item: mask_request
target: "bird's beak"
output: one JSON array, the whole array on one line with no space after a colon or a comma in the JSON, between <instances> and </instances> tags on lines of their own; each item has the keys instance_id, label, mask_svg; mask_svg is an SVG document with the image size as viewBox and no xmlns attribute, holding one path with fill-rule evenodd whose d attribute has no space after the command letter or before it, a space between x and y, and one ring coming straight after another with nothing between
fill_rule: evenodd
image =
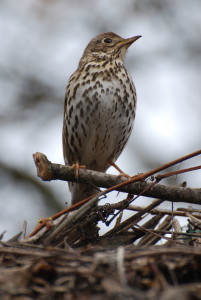
<instances>
[{"instance_id":1,"label":"bird's beak","mask_svg":"<svg viewBox=\"0 0 201 300\"><path fill-rule=\"evenodd\" d=\"M127 39L123 39L120 43L121 46L128 45L128 47L137 40L143 36L140 35L138 35Z\"/></svg>"},{"instance_id":2,"label":"bird's beak","mask_svg":"<svg viewBox=\"0 0 201 300\"><path fill-rule=\"evenodd\" d=\"M130 45L143 36L139 35L138 35L133 37L132 37L125 40L125 44L129 44Z\"/></svg>"}]
</instances>

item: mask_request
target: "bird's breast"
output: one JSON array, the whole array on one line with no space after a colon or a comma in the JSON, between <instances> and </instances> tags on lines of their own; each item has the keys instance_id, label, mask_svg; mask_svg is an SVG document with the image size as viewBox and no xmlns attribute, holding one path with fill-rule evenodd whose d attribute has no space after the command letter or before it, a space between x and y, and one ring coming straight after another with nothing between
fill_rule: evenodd
<instances>
[{"instance_id":1,"label":"bird's breast","mask_svg":"<svg viewBox=\"0 0 201 300\"><path fill-rule=\"evenodd\" d=\"M108 166L108 160L110 156L114 161L119 156L131 132L135 115L136 97L135 88L131 78L125 69L116 67L116 69L109 66L104 70L93 69L93 72L85 72L76 79L70 81L67 91L68 96L67 103L67 113L66 115L68 127L68 137L70 148L72 140L75 149L74 153L78 160L89 168L100 170L106 170ZM96 161L99 156L99 162Z\"/></svg>"}]
</instances>

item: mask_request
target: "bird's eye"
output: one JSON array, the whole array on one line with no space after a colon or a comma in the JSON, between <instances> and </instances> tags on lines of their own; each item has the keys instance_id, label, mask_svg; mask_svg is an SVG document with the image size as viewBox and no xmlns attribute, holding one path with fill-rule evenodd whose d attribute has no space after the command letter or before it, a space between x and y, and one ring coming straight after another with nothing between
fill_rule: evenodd
<instances>
[{"instance_id":1,"label":"bird's eye","mask_svg":"<svg viewBox=\"0 0 201 300\"><path fill-rule=\"evenodd\" d=\"M104 39L104 43L111 43L112 41L113 40L109 38L105 38L107 39Z\"/></svg>"}]
</instances>

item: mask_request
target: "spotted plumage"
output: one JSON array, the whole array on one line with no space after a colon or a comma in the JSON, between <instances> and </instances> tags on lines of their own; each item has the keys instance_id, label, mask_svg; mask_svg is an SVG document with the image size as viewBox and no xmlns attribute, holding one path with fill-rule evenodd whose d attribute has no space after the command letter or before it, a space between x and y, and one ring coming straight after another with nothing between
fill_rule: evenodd
<instances>
[{"instance_id":1,"label":"spotted plumage","mask_svg":"<svg viewBox=\"0 0 201 300\"><path fill-rule=\"evenodd\" d=\"M63 135L63 150L65 163L71 165L77 162L81 165L85 165L89 169L104 172L109 168L111 162L115 162L121 153L131 133L135 116L136 106L136 91L131 77L128 73L124 65L124 56L129 46L141 36L137 36L129 39L124 39L112 32L101 34L92 39L84 51L76 71L72 75L69 80L66 91L64 110ZM87 184L70 183L69 185L72 195L72 202L76 203L96 192L95 188Z\"/></svg>"}]
</instances>

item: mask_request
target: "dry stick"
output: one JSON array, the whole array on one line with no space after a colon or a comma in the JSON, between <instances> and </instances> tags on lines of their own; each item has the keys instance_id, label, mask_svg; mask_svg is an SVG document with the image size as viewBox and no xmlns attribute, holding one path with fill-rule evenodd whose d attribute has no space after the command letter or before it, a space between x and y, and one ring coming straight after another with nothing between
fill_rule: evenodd
<instances>
[{"instance_id":1,"label":"dry stick","mask_svg":"<svg viewBox=\"0 0 201 300\"><path fill-rule=\"evenodd\" d=\"M196 212L200 214L198 215L194 214L194 216L199 217L201 217L201 209L194 208L190 207L192 208L177 208L178 211L185 212L194 212L192 213Z\"/></svg>"},{"instance_id":2,"label":"dry stick","mask_svg":"<svg viewBox=\"0 0 201 300\"><path fill-rule=\"evenodd\" d=\"M156 176L154 177L158 180L159 180L172 176L180 174L187 172L194 171L200 169L201 169L201 165L199 166L193 167L184 169L171 172L164 174L163 175L159 174Z\"/></svg>"},{"instance_id":3,"label":"dry stick","mask_svg":"<svg viewBox=\"0 0 201 300\"><path fill-rule=\"evenodd\" d=\"M41 220L39 225L29 234L27 238L33 237L34 235L44 227L46 226L47 228L47 224L51 221L56 219L65 213L69 212L73 210L72 208L73 208L79 204L80 204L80 202L76 204L56 214L51 217L47 218ZM96 202L97 200L98 202L98 197L99 197L106 194L108 191L108 189L105 190L100 193L95 195L81 201L84 205L87 202L91 201L89 200L93 201L93 199L97 198ZM144 192L153 186L158 182L156 181L144 189L139 195L143 194Z\"/></svg>"},{"instance_id":4,"label":"dry stick","mask_svg":"<svg viewBox=\"0 0 201 300\"><path fill-rule=\"evenodd\" d=\"M39 221L40 223L28 236L27 238L33 237L34 235L44 227L46 226L48 222L56 219L62 215L72 211L73 210L78 207L78 209L80 205L77 205L80 203L78 203L74 205L61 211L54 215L48 218L45 218ZM93 200L93 199L98 196L95 195L94 197L90 197L86 199L85 198L82 202L83 204L89 201L89 200ZM104 193L102 192L101 192L100 195ZM98 197L97 200L98 202Z\"/></svg>"},{"instance_id":5,"label":"dry stick","mask_svg":"<svg viewBox=\"0 0 201 300\"><path fill-rule=\"evenodd\" d=\"M162 166L147 172L142 174L139 174L135 176L131 177L132 178L122 183L120 183L107 189L104 191L105 193L106 194L111 191L118 189L123 186L139 181L145 180L146 178L151 176L158 172L163 170L178 163L182 162L188 159L196 156L201 154L201 150L199 150L175 160L163 165ZM174 171L174 175L178 174L183 173L183 170L179 170L175 172ZM185 169L185 172L190 171L194 168L188 168L190 169ZM156 183L158 183L160 179L160 177L158 178ZM198 169L201 168L201 166L199 166ZM83 203L88 202L86 201ZM74 208L73 205L72 208ZM90 197L91 198L94 196ZM83 201L79 202L80 203ZM161 174L160 176L162 176ZM170 174L169 176L171 176ZM88 199L84 199L86 200Z\"/></svg>"},{"instance_id":6,"label":"dry stick","mask_svg":"<svg viewBox=\"0 0 201 300\"><path fill-rule=\"evenodd\" d=\"M177 209L178 210L174 211L163 209L154 209L149 212L150 214L155 215L160 213L161 214L166 215L183 216L185 217L186 215L185 211L179 211L181 210L177 208ZM130 205L127 209L128 210L136 211L140 211L145 208L143 207L142 207L134 205ZM200 218L201 218L201 214L194 214L195 217ZM111 209L116 209L115 204L111 206ZM194 212L196 210L190 210ZM200 209L199 211L201 212Z\"/></svg>"},{"instance_id":7,"label":"dry stick","mask_svg":"<svg viewBox=\"0 0 201 300\"><path fill-rule=\"evenodd\" d=\"M182 162L186 160L201 154L201 150L199 150L192 153L175 160L163 165L162 166L142 174L139 174L130 178L130 179L126 181L113 186L104 191L106 192L106 193L111 191L112 190L117 189L121 187L137 181L143 180L150 176L178 163ZM44 178L43 175L43 171L42 173L40 162L39 163L38 158L39 154L41 159L47 159L44 154L40 153L35 153L37 154L33 154L33 156L36 166L38 170L38 176L39 176L44 180L49 180L53 179L51 177L50 170L48 174L45 173ZM88 201L86 199L84 200L72 206L72 209L76 208L86 202ZM178 172L182 171L181 170L176 173L179 174ZM93 197L91 197L87 198L88 199ZM40 172L41 174L41 175L39 174Z\"/></svg>"},{"instance_id":8,"label":"dry stick","mask_svg":"<svg viewBox=\"0 0 201 300\"><path fill-rule=\"evenodd\" d=\"M191 208L177 208L176 211L174 211L166 209L154 209L149 212L149 214L154 215L160 214L164 215L168 215L181 216L186 217L186 212L191 212L195 213L192 215L199 219L201 218L201 209ZM121 210L128 202L126 199L124 200L122 200L116 203L109 204L109 202L107 205L108 209L115 210ZM126 210L135 211L140 211L146 207L134 205L129 205L126 209ZM100 205L99 208L101 209L105 209L105 205Z\"/></svg>"},{"instance_id":9,"label":"dry stick","mask_svg":"<svg viewBox=\"0 0 201 300\"><path fill-rule=\"evenodd\" d=\"M157 227L159 223L164 216L162 214L158 214L156 215L146 222L142 224L142 227L145 228L151 229L155 229L156 225ZM138 245L142 245L143 242L142 241L150 235L152 234L145 234L140 240L137 245L140 246ZM167 229L166 227L165 229Z\"/></svg>"},{"instance_id":10,"label":"dry stick","mask_svg":"<svg viewBox=\"0 0 201 300\"><path fill-rule=\"evenodd\" d=\"M124 186L137 181L142 180L166 168L185 160L195 156L201 154L201 150L200 150L190 154L173 161L166 164L160 167L146 173L137 175L126 181L113 186L105 190L105 194L115 189L118 189ZM44 180L51 180L52 176L48 163L52 166L57 164L51 164L47 159L45 155L41 153L35 153L37 154L33 154L34 159L38 172L38 176L42 178ZM55 215L56 218L60 216L62 214L68 212L77 208L88 201L90 199L95 196L94 195L90 197L79 202L69 208L68 208L64 210L60 213ZM51 218L54 219L54 216Z\"/></svg>"},{"instance_id":11,"label":"dry stick","mask_svg":"<svg viewBox=\"0 0 201 300\"><path fill-rule=\"evenodd\" d=\"M76 207L81 203L84 204L89 201L95 198L98 194L95 195L90 197L89 197L62 211L56 214L51 217L47 218L41 220L39 225L28 235L28 239L29 238L33 236L40 230L47 225L47 223L51 221L52 220L54 220L59 217L65 213L72 211ZM143 194L145 191L149 189L157 183L157 181L156 181L150 185L143 190L139 195ZM110 191L107 191L112 189L110 188L103 191L100 194L99 192L99 196L104 195ZM97 200L98 202L98 197Z\"/></svg>"},{"instance_id":12,"label":"dry stick","mask_svg":"<svg viewBox=\"0 0 201 300\"><path fill-rule=\"evenodd\" d=\"M129 188L129 184L144 178L151 174L153 175L153 172L162 168L162 167L152 171L132 177L130 180L124 181L116 185L115 184L115 180L117 180L118 176L111 175L104 173L97 172L89 170L80 170L79 181L85 183L93 182L98 186L107 187L110 185L106 192L108 192L114 189L121 190L128 193L133 193L138 194L139 189L141 192L148 184L144 182L134 186L130 185L133 188ZM34 157L35 163L37 167L38 175L40 177L44 180L51 180L55 179L66 180L67 177L69 181L78 181L76 177L72 168L70 167L57 164L53 164L49 161L47 159L45 155L41 153L37 153L33 155ZM187 189L178 191L178 189L175 191L174 187L168 187L168 191L165 191L165 194L174 192L174 197L177 191L177 198L181 195L182 198L184 195L182 191L184 191L187 198L192 198L192 189ZM157 189L154 189L143 195L150 197L161 198L161 192L163 192L163 200L164 198L164 189L166 186L157 185ZM94 196L92 196L76 204L70 208L72 210L80 206L87 201ZM193 197L200 197L200 189L194 189L193 193ZM187 160L187 157L191 157L194 155L198 155L198 151L193 153L186 156L182 158ZM66 212L64 209L63 213L69 212L69 208L68 207ZM173 161L173 163L180 161L181 159ZM171 163L164 165L165 167ZM126 184L127 187L123 189ZM105 178L101 178L102 175ZM171 188L171 192L169 191ZM87 178L87 180L84 179Z\"/></svg>"},{"instance_id":13,"label":"dry stick","mask_svg":"<svg viewBox=\"0 0 201 300\"><path fill-rule=\"evenodd\" d=\"M192 153L175 160L163 165L160 167L152 170L143 174L139 174L124 182L111 187L105 190L104 193L106 194L113 190L138 181L143 180L148 177L153 175L156 173L176 164L196 156L201 154L201 150L199 150ZM41 223L32 231L28 237L32 236L44 227L47 223L47 221L56 219L57 218L64 214L69 212L75 209L80 207L82 205L87 202L95 196L94 194L93 196L89 197L58 213L49 218L43 219ZM34 161L38 171L38 175L43 173L43 170L41 165L41 161L39 161L38 155L42 156L43 162L43 164L47 163L47 159L45 155L37 152L37 153L33 154ZM44 179L42 175L39 176L44 180L50 180L49 176L50 176L49 172L48 171L48 175L44 172L45 173L44 177ZM46 165L46 169L48 169L47 167ZM47 177L46 179L45 177L46 175Z\"/></svg>"},{"instance_id":14,"label":"dry stick","mask_svg":"<svg viewBox=\"0 0 201 300\"><path fill-rule=\"evenodd\" d=\"M172 221L172 225L171 223L172 227L172 231L173 231L172 235L172 239L176 240L175 239L179 240L178 239L182 240L182 243L186 243L184 241L184 237L182 235L178 235L178 236L174 234L174 231L179 232L183 231L182 230L182 228L180 224L178 219L177 218L173 218ZM163 229L164 231L164 228ZM167 228L166 229L167 231Z\"/></svg>"},{"instance_id":15,"label":"dry stick","mask_svg":"<svg viewBox=\"0 0 201 300\"><path fill-rule=\"evenodd\" d=\"M188 217L198 224L201 225L201 220L198 219L194 216L188 212L186 212L186 217Z\"/></svg>"},{"instance_id":16,"label":"dry stick","mask_svg":"<svg viewBox=\"0 0 201 300\"><path fill-rule=\"evenodd\" d=\"M130 198L132 199L126 203L123 208L122 208L115 214L114 214L110 220L106 222L106 225L108 225L118 216L121 211L123 211L123 209L126 209L128 205L134 201L142 195L148 190L152 188L150 187L152 187L158 183L157 179L156 181L151 184L151 185L147 187L140 193L135 197L134 198ZM116 226L115 227L116 229Z\"/></svg>"},{"instance_id":17,"label":"dry stick","mask_svg":"<svg viewBox=\"0 0 201 300\"><path fill-rule=\"evenodd\" d=\"M143 174L141 175L146 175L146 178L165 169L170 167L174 165L179 163L196 156L201 154L201 150L200 150L193 152L187 155L175 160L163 165L162 166L151 171Z\"/></svg>"},{"instance_id":18,"label":"dry stick","mask_svg":"<svg viewBox=\"0 0 201 300\"><path fill-rule=\"evenodd\" d=\"M137 220L146 213L148 213L155 207L161 204L164 200L162 199L157 199L154 201L148 206L144 208L133 216L123 222L117 226L116 226L104 235L105 237L112 235L112 236L123 229L126 230L128 229L133 225L131 224L136 223L136 219ZM148 187L141 192L138 196L142 195L145 192L152 187L158 183L157 179L155 182L154 182ZM131 203L133 200L129 202ZM111 222L110 220L109 224Z\"/></svg>"},{"instance_id":19,"label":"dry stick","mask_svg":"<svg viewBox=\"0 0 201 300\"><path fill-rule=\"evenodd\" d=\"M149 229L149 232L139 241L138 245L145 246L156 244L161 238L158 236L152 234L150 230L153 228L149 228L142 225L141 227L147 229ZM170 216L166 216L166 217L161 224L160 223L157 229L158 230L167 230L171 229L172 225L171 224L172 217Z\"/></svg>"},{"instance_id":20,"label":"dry stick","mask_svg":"<svg viewBox=\"0 0 201 300\"><path fill-rule=\"evenodd\" d=\"M171 234L180 235L192 237L201 237L201 234L191 233L184 232L174 231L164 230L154 229L150 229L150 231L158 233L166 234L170 234L173 235Z\"/></svg>"},{"instance_id":21,"label":"dry stick","mask_svg":"<svg viewBox=\"0 0 201 300\"><path fill-rule=\"evenodd\" d=\"M155 228L159 223L164 216L163 215L159 213L159 214L156 215L151 218L144 223L143 222L142 227L151 229L155 229Z\"/></svg>"},{"instance_id":22,"label":"dry stick","mask_svg":"<svg viewBox=\"0 0 201 300\"><path fill-rule=\"evenodd\" d=\"M158 200L154 200L151 204L146 207L141 211L140 211L133 216L129 218L123 222L119 225L109 231L105 234L102 236L107 237L113 236L117 233L122 230L126 227L129 226L129 227L133 226L133 224L136 220L137 219L143 215L148 212L155 207L161 204L164 200L160 199L156 199Z\"/></svg>"},{"instance_id":23,"label":"dry stick","mask_svg":"<svg viewBox=\"0 0 201 300\"><path fill-rule=\"evenodd\" d=\"M159 258L163 257L163 258L167 259L169 256L174 257L173 255L178 255L179 257L185 255L189 255L193 256L197 258L198 257L200 258L201 253L200 250L200 246L199 248L197 247L172 247L163 246L159 247L148 247L150 248L143 247L138 249L141 251L135 251L135 250L131 253L127 254L127 259L141 258L145 257L147 259L146 260L150 257L155 257Z\"/></svg>"},{"instance_id":24,"label":"dry stick","mask_svg":"<svg viewBox=\"0 0 201 300\"><path fill-rule=\"evenodd\" d=\"M184 244L174 240L171 239L173 238L164 237L166 236L161 236L161 235L157 233L157 229L156 231L145 228L144 228L138 224L135 224L135 226L139 228L139 229L152 234L156 236L160 239L164 239L168 241L172 241L170 242L173 243L184 246L188 246Z\"/></svg>"}]
</instances>

